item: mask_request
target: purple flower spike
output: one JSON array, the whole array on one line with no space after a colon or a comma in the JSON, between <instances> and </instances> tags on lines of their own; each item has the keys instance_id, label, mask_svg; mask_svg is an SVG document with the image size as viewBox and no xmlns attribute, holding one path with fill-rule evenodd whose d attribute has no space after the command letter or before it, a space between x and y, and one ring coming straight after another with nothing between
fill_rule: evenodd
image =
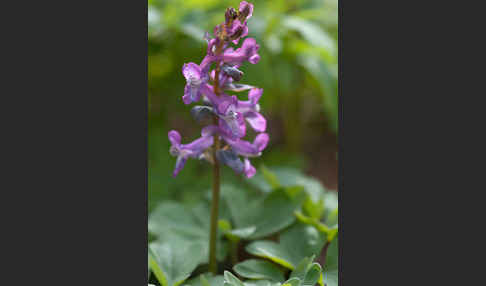
<instances>
[{"instance_id":1,"label":"purple flower spike","mask_svg":"<svg viewBox=\"0 0 486 286\"><path fill-rule=\"evenodd\" d=\"M258 63L260 57L257 52L258 52L259 46L254 38L246 38L243 43L242 46L235 51L232 49L228 49L224 51L223 57L223 61L230 64L240 64L245 61L249 61L250 63L254 64Z\"/></svg>"},{"instance_id":2,"label":"purple flower spike","mask_svg":"<svg viewBox=\"0 0 486 286\"><path fill-rule=\"evenodd\" d=\"M186 80L183 99L184 103L188 104L199 101L202 97L203 105L196 105L191 110L191 114L198 124L205 126L201 131L201 137L188 144L181 144L181 135L174 129L167 134L171 143L170 154L177 157L175 168L173 173L174 177L181 171L189 158L205 159L211 163L219 162L228 166L236 172L250 178L255 175L256 170L251 164L249 157L259 157L268 144L269 136L265 132L267 123L265 117L259 113L260 109L259 100L264 90L247 84L237 83L243 78L244 73L240 68L245 61L257 64L261 56L258 54L259 46L254 38L246 38L248 31L247 21L252 17L254 5L246 1L241 1L237 10L233 8L228 8L224 16L225 21L214 28L212 36L208 32L203 36L207 43L207 52L199 65L192 62L183 65L182 72ZM243 140L246 134L246 121L258 133L253 142ZM227 95L227 91L239 92L248 90L248 100L240 101L236 95ZM221 148L216 149L215 153L207 151L213 144L214 138L222 140ZM231 43L237 45L242 38L245 38L239 49L230 47ZM214 70L210 71L212 63L215 63Z\"/></svg>"},{"instance_id":3,"label":"purple flower spike","mask_svg":"<svg viewBox=\"0 0 486 286\"><path fill-rule=\"evenodd\" d=\"M199 158L202 153L213 144L213 137L209 136L204 136L195 140L188 144L181 144L181 136L177 131L173 130L168 133L169 139L172 145L170 149L170 154L177 157L175 168L173 174L174 178L181 171L189 157L194 158Z\"/></svg>"}]
</instances>

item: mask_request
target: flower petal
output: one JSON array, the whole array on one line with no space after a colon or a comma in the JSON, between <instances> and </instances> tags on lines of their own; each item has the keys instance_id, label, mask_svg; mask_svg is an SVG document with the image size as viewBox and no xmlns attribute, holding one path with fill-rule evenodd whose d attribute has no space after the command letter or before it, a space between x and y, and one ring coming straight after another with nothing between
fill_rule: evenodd
<instances>
[{"instance_id":1,"label":"flower petal","mask_svg":"<svg viewBox=\"0 0 486 286\"><path fill-rule=\"evenodd\" d=\"M253 88L249 91L248 96L248 97L251 103L255 105L256 104L257 104L259 100L262 95L263 91L263 88Z\"/></svg>"},{"instance_id":2,"label":"flower petal","mask_svg":"<svg viewBox=\"0 0 486 286\"><path fill-rule=\"evenodd\" d=\"M213 136L215 134L219 133L219 127L215 125L209 125L205 127L201 130L201 136L205 137L209 136Z\"/></svg>"},{"instance_id":3,"label":"flower petal","mask_svg":"<svg viewBox=\"0 0 486 286\"><path fill-rule=\"evenodd\" d=\"M199 138L190 143L182 145L182 149L190 154L191 157L196 158L203 152L213 144L213 137L211 136L203 136Z\"/></svg>"},{"instance_id":4,"label":"flower petal","mask_svg":"<svg viewBox=\"0 0 486 286\"><path fill-rule=\"evenodd\" d=\"M181 139L181 137L178 131L174 130L171 130L168 134L169 141L170 141L172 145L176 146L180 145Z\"/></svg>"},{"instance_id":5,"label":"flower petal","mask_svg":"<svg viewBox=\"0 0 486 286\"><path fill-rule=\"evenodd\" d=\"M187 160L187 157L182 156L178 156L178 159L177 157L175 168L173 172L173 176L176 177L178 174L183 168Z\"/></svg>"},{"instance_id":6,"label":"flower petal","mask_svg":"<svg viewBox=\"0 0 486 286\"><path fill-rule=\"evenodd\" d=\"M227 137L223 137L225 140L232 148L238 155L241 155L245 157L255 157L260 155L260 153L257 147L253 144L247 141L239 139L233 140L232 139Z\"/></svg>"},{"instance_id":7,"label":"flower petal","mask_svg":"<svg viewBox=\"0 0 486 286\"><path fill-rule=\"evenodd\" d=\"M266 120L260 113L252 111L249 111L244 114L245 119L246 119L253 129L258 132L264 132L266 129Z\"/></svg>"},{"instance_id":8,"label":"flower petal","mask_svg":"<svg viewBox=\"0 0 486 286\"><path fill-rule=\"evenodd\" d=\"M248 158L245 158L244 161L244 172L247 178L250 178L254 176L256 172L256 170L251 164Z\"/></svg>"},{"instance_id":9,"label":"flower petal","mask_svg":"<svg viewBox=\"0 0 486 286\"><path fill-rule=\"evenodd\" d=\"M267 133L261 133L256 136L256 137L253 144L257 149L260 152L264 150L268 143L269 139L269 137Z\"/></svg>"},{"instance_id":10,"label":"flower petal","mask_svg":"<svg viewBox=\"0 0 486 286\"><path fill-rule=\"evenodd\" d=\"M191 86L190 84L186 84L184 91L183 100L183 101L185 104L189 104L193 102L198 102L200 99L201 94L201 90L199 86Z\"/></svg>"},{"instance_id":11,"label":"flower petal","mask_svg":"<svg viewBox=\"0 0 486 286\"><path fill-rule=\"evenodd\" d=\"M245 136L246 132L246 126L244 120L244 118L242 114L238 112L234 112L233 115L221 116L220 115L219 126L221 130L225 133L229 135L230 137L235 139L240 138Z\"/></svg>"},{"instance_id":12,"label":"flower petal","mask_svg":"<svg viewBox=\"0 0 486 286\"><path fill-rule=\"evenodd\" d=\"M188 63L183 65L182 72L187 81L189 81L195 79L200 79L201 77L201 71L200 67L196 64L192 62L190 62Z\"/></svg>"}]
</instances>

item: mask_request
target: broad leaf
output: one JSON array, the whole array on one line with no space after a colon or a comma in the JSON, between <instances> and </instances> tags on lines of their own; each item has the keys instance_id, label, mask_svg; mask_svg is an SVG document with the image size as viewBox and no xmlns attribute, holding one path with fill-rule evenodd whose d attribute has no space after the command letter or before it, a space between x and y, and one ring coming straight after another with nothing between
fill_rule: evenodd
<instances>
[{"instance_id":1,"label":"broad leaf","mask_svg":"<svg viewBox=\"0 0 486 286\"><path fill-rule=\"evenodd\" d=\"M284 276L281 270L275 265L270 262L264 260L256 259L250 259L237 264L233 268L236 273L243 277L253 279L266 279L276 281L284 281Z\"/></svg>"},{"instance_id":2,"label":"broad leaf","mask_svg":"<svg viewBox=\"0 0 486 286\"><path fill-rule=\"evenodd\" d=\"M172 241L169 243L162 243L154 242L149 245L149 263L152 270L158 281L164 286L177 286L184 282L190 275L197 266L204 258L204 253L200 244L196 243L188 244L183 241Z\"/></svg>"},{"instance_id":3,"label":"broad leaf","mask_svg":"<svg viewBox=\"0 0 486 286\"><path fill-rule=\"evenodd\" d=\"M150 213L148 224L148 230L157 237L157 242L173 242L198 243L204 253L205 258L201 263L207 262L209 243L209 226L210 210L206 203L201 203L192 208L188 208L176 202L167 201L158 205L154 211ZM219 238L217 244L217 259L223 260L227 252L227 246ZM218 238L222 236L219 233Z\"/></svg>"},{"instance_id":4,"label":"broad leaf","mask_svg":"<svg viewBox=\"0 0 486 286\"><path fill-rule=\"evenodd\" d=\"M258 239L275 233L291 225L296 220L292 213L299 208L302 204L304 198L301 189L291 188L279 188L260 198L250 201L246 195L233 189L223 193L224 200L230 211L232 220L235 224L233 234L245 239Z\"/></svg>"},{"instance_id":5,"label":"broad leaf","mask_svg":"<svg viewBox=\"0 0 486 286\"><path fill-rule=\"evenodd\" d=\"M247 245L246 250L253 255L269 259L289 269L295 269L301 260L305 257L319 254L326 240L326 235L312 226L298 223L283 232L280 236L280 242L268 241L265 240L252 242L251 244Z\"/></svg>"},{"instance_id":6,"label":"broad leaf","mask_svg":"<svg viewBox=\"0 0 486 286\"><path fill-rule=\"evenodd\" d=\"M224 286L244 286L243 282L240 280L230 272L228 271L224 271Z\"/></svg>"}]
</instances>

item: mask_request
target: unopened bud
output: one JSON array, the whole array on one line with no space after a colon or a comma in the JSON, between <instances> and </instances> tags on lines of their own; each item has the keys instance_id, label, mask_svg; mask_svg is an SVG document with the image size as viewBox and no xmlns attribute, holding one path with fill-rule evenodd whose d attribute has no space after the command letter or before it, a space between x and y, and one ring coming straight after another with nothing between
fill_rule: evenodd
<instances>
[{"instance_id":1,"label":"unopened bud","mask_svg":"<svg viewBox=\"0 0 486 286\"><path fill-rule=\"evenodd\" d=\"M207 125L211 124L213 117L213 110L211 107L207 106L194 106L191 110L191 114L195 121L202 125Z\"/></svg>"},{"instance_id":2,"label":"unopened bud","mask_svg":"<svg viewBox=\"0 0 486 286\"><path fill-rule=\"evenodd\" d=\"M232 21L237 18L238 15L236 10L233 8L228 8L226 11L225 16L226 24L230 23Z\"/></svg>"},{"instance_id":3,"label":"unopened bud","mask_svg":"<svg viewBox=\"0 0 486 286\"><path fill-rule=\"evenodd\" d=\"M232 66L224 64L222 67L222 71L226 74L233 78L235 81L239 81L242 77L244 74L243 72Z\"/></svg>"},{"instance_id":4,"label":"unopened bud","mask_svg":"<svg viewBox=\"0 0 486 286\"><path fill-rule=\"evenodd\" d=\"M245 5L242 10L239 11L238 18L241 22L245 21L250 12L250 9L249 5Z\"/></svg>"},{"instance_id":5,"label":"unopened bud","mask_svg":"<svg viewBox=\"0 0 486 286\"><path fill-rule=\"evenodd\" d=\"M219 161L224 164L228 166L236 172L241 174L244 170L244 164L238 156L233 150L229 149L227 150L220 150L216 151L216 156Z\"/></svg>"}]
</instances>

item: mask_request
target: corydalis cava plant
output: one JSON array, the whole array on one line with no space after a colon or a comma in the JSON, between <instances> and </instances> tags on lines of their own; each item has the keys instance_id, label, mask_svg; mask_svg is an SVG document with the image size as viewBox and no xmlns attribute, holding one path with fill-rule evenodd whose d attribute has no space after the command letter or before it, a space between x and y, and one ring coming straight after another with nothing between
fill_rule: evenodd
<instances>
[{"instance_id":1,"label":"corydalis cava plant","mask_svg":"<svg viewBox=\"0 0 486 286\"><path fill-rule=\"evenodd\" d=\"M239 83L244 74L239 68L246 60L252 64L257 64L260 58L258 52L259 46L253 38L245 38L248 34L247 22L253 12L253 5L245 1L241 1L238 11L233 8L227 8L225 15L225 21L214 28L212 37L206 32L207 50L205 56L200 64L190 62L183 65L182 73L187 82L182 99L185 104L202 102L204 104L194 106L191 110L191 114L198 123L206 125L201 132L201 137L188 144L182 144L179 132L172 130L167 134L171 143L170 153L177 158L173 175L176 176L183 168L188 158L203 159L214 164L216 160L232 168L235 172L244 174L249 178L255 175L256 170L251 164L249 158L260 156L267 145L269 137L266 131L266 119L259 113L260 109L258 102L263 93L263 89ZM246 133L247 124L258 133L252 142L244 140ZM229 92L248 92L248 100L239 100L236 95L230 95ZM238 45L242 39L241 47L234 49L230 44ZM215 144L217 140L226 144Z\"/></svg>"}]
</instances>

